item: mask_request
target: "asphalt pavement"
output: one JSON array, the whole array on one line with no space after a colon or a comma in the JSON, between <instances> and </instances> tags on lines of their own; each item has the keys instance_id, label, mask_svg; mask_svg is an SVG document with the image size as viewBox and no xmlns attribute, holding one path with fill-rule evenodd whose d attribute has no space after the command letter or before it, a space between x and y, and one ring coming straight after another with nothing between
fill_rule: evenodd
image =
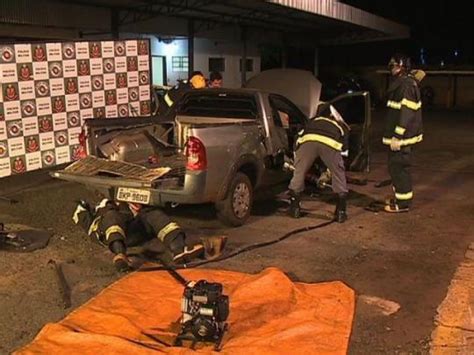
<instances>
[{"instance_id":1,"label":"asphalt pavement","mask_svg":"<svg viewBox=\"0 0 474 355\"><path fill-rule=\"evenodd\" d=\"M240 254L230 259L204 266L254 273L272 265L282 269L295 281L306 282L342 281L357 292L356 314L350 341L350 354L426 353L430 351L431 334L439 325L438 308L446 297L456 271L463 262L468 246L473 242L474 180L474 139L472 133L474 118L473 112L429 111L425 114L425 140L415 151L413 174L415 189L415 202L411 212L398 215L369 212L364 207L376 200L382 200L390 191L390 187L376 188L376 182L387 179L386 152L380 143L381 114L374 112L373 151L367 186L352 185L348 203L349 220L343 224L334 223L322 228L302 232L273 245ZM96 198L94 193L80 185L54 180L43 171L30 174L1 179L0 188L0 220L9 228L41 228L54 232L47 248L30 253L0 252L0 353L7 353L31 341L45 323L57 321L98 293L105 287L120 277L112 268L110 252L88 239L71 221L75 200L80 198L92 200ZM275 239L292 230L323 223L331 217L335 206L327 194L307 196L303 203L306 215L297 220L287 217L283 184L260 194L249 222L240 228L227 228L217 220L212 206L181 206L171 211L173 218L181 224L192 239L215 235L228 235L227 249L232 250L253 243ZM65 310L56 276L49 259L61 264L70 289L72 306ZM437 350L451 349L441 343Z\"/></svg>"}]
</instances>

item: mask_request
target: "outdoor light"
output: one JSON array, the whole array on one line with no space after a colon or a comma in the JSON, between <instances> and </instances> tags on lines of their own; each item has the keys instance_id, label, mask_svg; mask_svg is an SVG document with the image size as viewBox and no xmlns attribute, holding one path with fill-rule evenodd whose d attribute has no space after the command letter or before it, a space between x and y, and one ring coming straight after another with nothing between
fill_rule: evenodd
<instances>
[{"instance_id":1,"label":"outdoor light","mask_svg":"<svg viewBox=\"0 0 474 355\"><path fill-rule=\"evenodd\" d=\"M425 65L426 63L425 50L426 49L422 48L420 50L420 61L422 65Z\"/></svg>"},{"instance_id":2,"label":"outdoor light","mask_svg":"<svg viewBox=\"0 0 474 355\"><path fill-rule=\"evenodd\" d=\"M167 56L171 56L171 55L175 54L177 47L175 42L167 42L169 43L163 42L163 50L165 55Z\"/></svg>"}]
</instances>

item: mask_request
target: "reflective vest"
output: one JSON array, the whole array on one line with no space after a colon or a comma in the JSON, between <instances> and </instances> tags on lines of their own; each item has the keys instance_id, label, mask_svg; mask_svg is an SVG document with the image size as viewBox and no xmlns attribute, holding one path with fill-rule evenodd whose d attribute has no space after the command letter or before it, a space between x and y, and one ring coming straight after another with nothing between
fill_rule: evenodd
<instances>
[{"instance_id":1,"label":"reflective vest","mask_svg":"<svg viewBox=\"0 0 474 355\"><path fill-rule=\"evenodd\" d=\"M164 97L164 100L168 107L170 107L174 105L184 94L192 89L192 86L186 81L184 82L180 82L180 83L176 85L167 92Z\"/></svg>"},{"instance_id":2,"label":"reflective vest","mask_svg":"<svg viewBox=\"0 0 474 355\"><path fill-rule=\"evenodd\" d=\"M300 131L296 142L298 148L298 146L307 142L319 142L328 146L338 151L346 151L348 146L348 130L346 126L332 118L322 117L317 117L308 123L304 130Z\"/></svg>"}]
</instances>

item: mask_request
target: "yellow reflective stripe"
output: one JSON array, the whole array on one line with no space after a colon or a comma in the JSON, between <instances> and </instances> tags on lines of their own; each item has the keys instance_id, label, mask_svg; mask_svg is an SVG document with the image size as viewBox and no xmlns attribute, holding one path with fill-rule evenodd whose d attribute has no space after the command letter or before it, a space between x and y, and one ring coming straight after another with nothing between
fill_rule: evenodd
<instances>
[{"instance_id":1,"label":"yellow reflective stripe","mask_svg":"<svg viewBox=\"0 0 474 355\"><path fill-rule=\"evenodd\" d=\"M125 233L121 227L117 225L116 225L109 227L105 232L105 236L106 240L108 240L111 234L116 233L120 234L124 239L125 237Z\"/></svg>"},{"instance_id":2,"label":"yellow reflective stripe","mask_svg":"<svg viewBox=\"0 0 474 355\"><path fill-rule=\"evenodd\" d=\"M316 134L306 134L296 140L298 145L302 144L309 141L314 141L322 143L327 145L335 149L340 151L342 148L342 143L339 142L331 138L324 136Z\"/></svg>"},{"instance_id":3,"label":"yellow reflective stripe","mask_svg":"<svg viewBox=\"0 0 474 355\"><path fill-rule=\"evenodd\" d=\"M164 97L164 99L167 105L170 107L174 104L173 100L172 100L168 94L168 92Z\"/></svg>"},{"instance_id":4,"label":"yellow reflective stripe","mask_svg":"<svg viewBox=\"0 0 474 355\"><path fill-rule=\"evenodd\" d=\"M416 110L420 109L422 104L421 101L415 102L405 98L400 101L400 102L388 100L387 103L387 107L400 110L402 106L405 106L411 109L416 111Z\"/></svg>"},{"instance_id":5,"label":"yellow reflective stripe","mask_svg":"<svg viewBox=\"0 0 474 355\"><path fill-rule=\"evenodd\" d=\"M98 226L101 219L100 215L99 217L95 218L93 222L91 224L88 231L88 235L90 236L95 232L98 230Z\"/></svg>"},{"instance_id":6,"label":"yellow reflective stripe","mask_svg":"<svg viewBox=\"0 0 474 355\"><path fill-rule=\"evenodd\" d=\"M109 201L109 200L105 198L101 200L99 204L96 205L95 209L96 213L99 209L106 207L106 205Z\"/></svg>"},{"instance_id":7,"label":"yellow reflective stripe","mask_svg":"<svg viewBox=\"0 0 474 355\"><path fill-rule=\"evenodd\" d=\"M400 126L396 126L395 129L395 133L401 135L403 135L405 133L406 129Z\"/></svg>"},{"instance_id":8,"label":"yellow reflective stripe","mask_svg":"<svg viewBox=\"0 0 474 355\"><path fill-rule=\"evenodd\" d=\"M416 102L409 100L405 98L401 101L401 105L403 105L411 109L416 111L417 110L421 108L421 101Z\"/></svg>"},{"instance_id":9,"label":"yellow reflective stripe","mask_svg":"<svg viewBox=\"0 0 474 355\"><path fill-rule=\"evenodd\" d=\"M86 210L83 206L79 205L78 205L74 213L72 218L74 223L74 224L78 224L79 220L79 214L82 212L86 212Z\"/></svg>"},{"instance_id":10,"label":"yellow reflective stripe","mask_svg":"<svg viewBox=\"0 0 474 355\"><path fill-rule=\"evenodd\" d=\"M395 196L397 200L409 200L413 198L413 192L409 192L407 193L395 193Z\"/></svg>"},{"instance_id":11,"label":"yellow reflective stripe","mask_svg":"<svg viewBox=\"0 0 474 355\"><path fill-rule=\"evenodd\" d=\"M331 123L336 126L339 130L342 136L344 135L344 131L342 127L335 121L327 118L325 117L319 117L313 120L316 121L326 121Z\"/></svg>"},{"instance_id":12,"label":"yellow reflective stripe","mask_svg":"<svg viewBox=\"0 0 474 355\"><path fill-rule=\"evenodd\" d=\"M419 135L411 138L403 139L401 141L401 146L406 146L421 142L423 139L423 134L421 134ZM391 138L389 138L383 137L382 142L385 145L390 145L391 143Z\"/></svg>"},{"instance_id":13,"label":"yellow reflective stripe","mask_svg":"<svg viewBox=\"0 0 474 355\"><path fill-rule=\"evenodd\" d=\"M164 242L164 240L167 235L175 230L180 229L179 225L178 224L174 222L170 222L160 230L157 236L158 239Z\"/></svg>"},{"instance_id":14,"label":"yellow reflective stripe","mask_svg":"<svg viewBox=\"0 0 474 355\"><path fill-rule=\"evenodd\" d=\"M389 107L395 109L401 109L401 103L399 102L388 100L387 103L387 107Z\"/></svg>"},{"instance_id":15,"label":"yellow reflective stripe","mask_svg":"<svg viewBox=\"0 0 474 355\"><path fill-rule=\"evenodd\" d=\"M410 138L404 139L401 141L401 145L404 146L413 144L421 142L423 140L423 136L421 133L420 135Z\"/></svg>"}]
</instances>

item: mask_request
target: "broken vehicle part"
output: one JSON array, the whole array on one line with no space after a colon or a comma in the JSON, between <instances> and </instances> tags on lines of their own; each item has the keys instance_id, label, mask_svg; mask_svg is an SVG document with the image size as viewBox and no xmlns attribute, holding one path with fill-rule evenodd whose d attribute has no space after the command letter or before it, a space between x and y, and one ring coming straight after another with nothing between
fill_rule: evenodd
<instances>
[{"instance_id":1,"label":"broken vehicle part","mask_svg":"<svg viewBox=\"0 0 474 355\"><path fill-rule=\"evenodd\" d=\"M4 224L0 222L0 250L12 252L29 252L46 247L52 234L52 232L41 230L29 230L9 231L4 229Z\"/></svg>"},{"instance_id":2,"label":"broken vehicle part","mask_svg":"<svg viewBox=\"0 0 474 355\"><path fill-rule=\"evenodd\" d=\"M56 275L62 302L63 308L66 309L70 308L72 304L71 299L71 291L63 271L61 263L57 263L55 260L51 259L48 262L49 265L51 265Z\"/></svg>"}]
</instances>

